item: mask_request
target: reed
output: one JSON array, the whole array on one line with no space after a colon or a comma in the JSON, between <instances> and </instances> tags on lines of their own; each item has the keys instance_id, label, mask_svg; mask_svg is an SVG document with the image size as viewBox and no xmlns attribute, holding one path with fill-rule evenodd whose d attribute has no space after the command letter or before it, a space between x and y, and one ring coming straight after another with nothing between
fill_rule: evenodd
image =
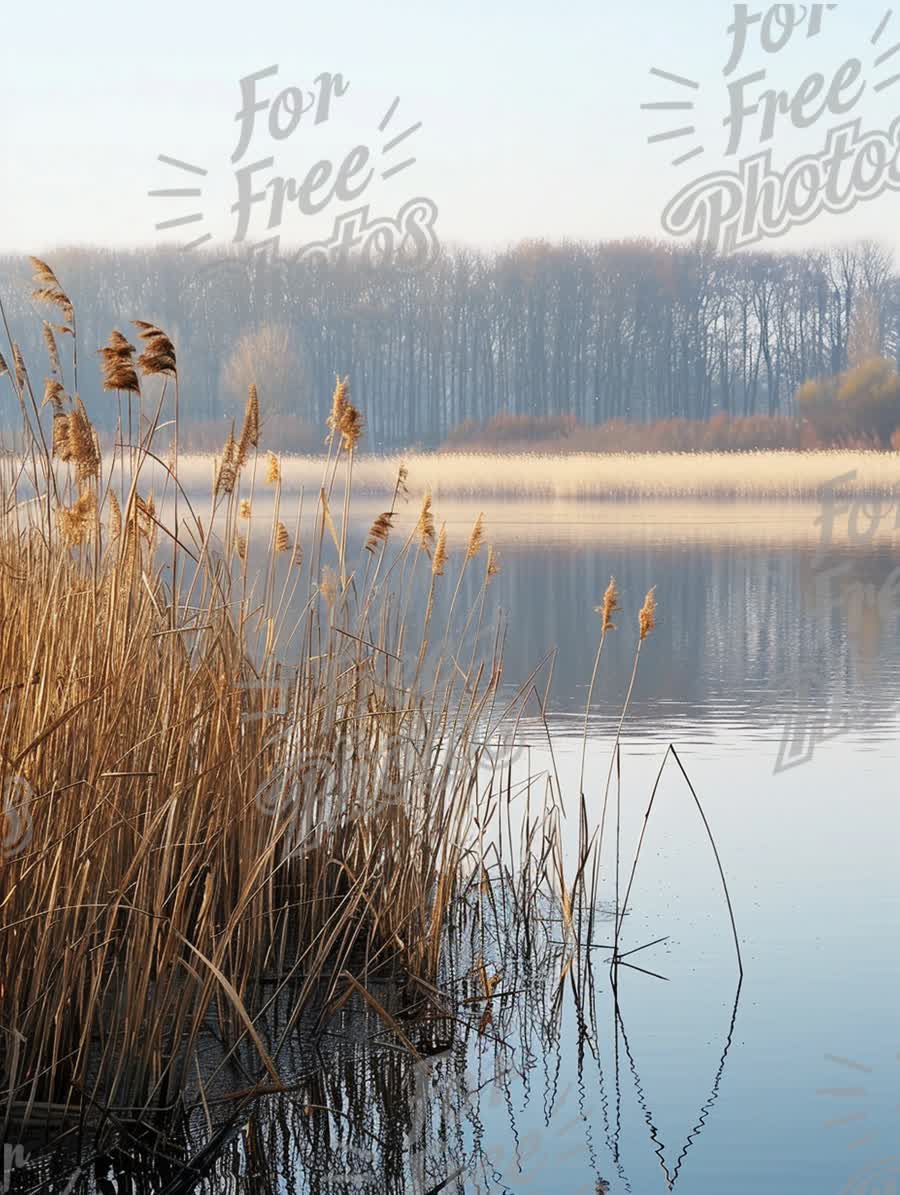
<instances>
[{"instance_id":1,"label":"reed","mask_svg":"<svg viewBox=\"0 0 900 1195\"><path fill-rule=\"evenodd\" d=\"M827 492L841 498L895 498L900 490L900 452L831 450L795 452L684 452L539 454L535 453L413 453L398 457L356 454L353 477L355 495L382 496L390 492L399 465L406 464L414 480L413 495L420 500L429 492L435 501L468 500L474 502L525 500L568 502L613 500L746 501L821 500ZM314 486L325 462L319 457L283 455L279 463L285 493ZM206 460L195 456L184 461L184 484L197 484L209 472Z\"/></svg>"},{"instance_id":2,"label":"reed","mask_svg":"<svg viewBox=\"0 0 900 1195\"><path fill-rule=\"evenodd\" d=\"M579 994L589 987L590 959L581 954L583 913L592 942L608 794L581 792L579 851L571 867L559 835L564 796L554 761L539 800L531 777L520 788L501 746L512 747L526 703L535 697L545 730L547 695L537 694L539 665L517 695L501 690L503 626L486 626L486 594L500 567L480 512L464 544L452 551L427 482L408 534L398 531L397 511L412 489L408 463L394 462L385 505L358 546L351 528L354 480L369 463L358 454L364 424L345 377L336 379L326 453L292 494L292 464L269 451L264 459L265 502L254 504L261 443L260 395L250 387L241 429L231 428L212 468L208 512L199 513L179 441L177 348L158 324L136 320L142 354L116 331L100 354L106 389L137 400L138 423L121 408L115 444L105 453L77 389L75 309L48 264L36 261L39 300L58 306L67 323L56 327L72 358L44 337L51 370L44 415L0 304L12 368L3 375L22 416L22 448L0 455L0 959L0 1140L38 1118L100 1115L101 1124L176 1112L201 1073L200 1103L222 1072L240 1077L239 1092L284 1091L278 1064L301 1018L320 1008L321 1020L360 999L401 1049L418 1057L409 1018L453 1017L452 1000L438 987L463 923L473 944L464 970L475 977L485 1033L501 995L484 962L486 927L515 908L517 949L534 952L537 918L563 936L553 980L554 1010L572 972ZM634 668L656 617L652 589L639 615ZM600 649L620 605L613 580L601 604ZM442 627L432 618L444 586ZM162 444L164 426L174 426L175 445ZM312 517L303 507L307 490L316 495Z\"/></svg>"},{"instance_id":3,"label":"reed","mask_svg":"<svg viewBox=\"0 0 900 1195\"><path fill-rule=\"evenodd\" d=\"M142 354L118 331L99 353L105 388L138 401L138 422L122 413L115 445L104 457L89 412L62 379L75 379L73 307L49 266L40 262L40 299L63 308L74 354L70 367L49 338L51 439L45 442L26 364L11 343L8 383L21 411L28 450L4 455L0 523L0 779L4 835L0 857L0 1057L5 1120L27 1121L45 1109L129 1112L175 1105L210 1033L223 1043L226 1059L250 1044L260 1076L277 1087L279 1042L264 1044L258 1026L274 990L291 1004L284 1037L312 999L336 1000L349 983L364 993L373 976L399 976L413 1000L429 992L439 969L452 907L483 861L484 833L498 794L478 780L485 748L498 722L499 657L476 650L479 619L466 613L463 637L435 645L411 642L405 612L417 588L452 585L482 546L484 522L455 562L435 528L429 502L418 534L396 543L392 509L378 516L357 561L348 547L353 458L362 434L362 417L339 378L312 527L288 509L278 456L268 453L263 472L275 498L264 520L252 513L260 433L259 396L252 386L240 431L231 430L213 473L210 517L201 517L181 481L177 452L158 446L178 381L176 347L157 324L136 320ZM161 512L166 490L177 497L175 521ZM335 487L343 492L338 525L330 512ZM395 503L406 489L403 470L396 476ZM496 566L492 556L476 606Z\"/></svg>"}]
</instances>

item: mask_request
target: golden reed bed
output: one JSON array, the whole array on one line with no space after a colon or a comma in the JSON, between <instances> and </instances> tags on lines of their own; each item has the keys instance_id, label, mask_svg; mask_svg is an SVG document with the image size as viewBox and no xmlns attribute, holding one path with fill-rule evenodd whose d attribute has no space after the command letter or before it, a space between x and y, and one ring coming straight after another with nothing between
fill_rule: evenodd
<instances>
[{"instance_id":1,"label":"golden reed bed","mask_svg":"<svg viewBox=\"0 0 900 1195\"><path fill-rule=\"evenodd\" d=\"M400 463L362 542L352 534L354 473L376 490L389 463L358 458L362 419L343 378L335 386L323 460L293 464L287 480L279 457L266 450L256 385L214 466L178 458L181 385L175 345L158 325L134 319L130 340L116 329L99 352L102 385L119 416L115 445L103 447L78 385L97 358L79 351L75 308L50 266L34 258L36 300L50 309L40 360L25 360L0 298L0 393L22 423L17 445L0 458L0 1139L42 1117L58 1122L97 1114L105 1126L149 1111L177 1114L192 1076L211 1085L237 1056L242 1062L233 1097L283 1090L277 1060L303 1014L315 1007L322 1023L353 999L364 1001L411 1056L410 1024L454 1014L450 995L436 986L464 903L473 934L507 891L523 917L558 909L551 923L567 949L559 986L578 973L579 941L591 942L608 793L593 780L589 818L582 764L578 859L568 868L560 833L561 789L552 776L534 793L499 763L502 737L531 693L502 691L502 627L493 621L487 591L499 568L481 513L454 543L427 491L403 533L396 524L412 475ZM655 623L653 591L626 624L612 579L585 642L596 649L590 704L606 633L630 624L636 661ZM523 793L526 808L514 872L496 839ZM378 1003L370 984L392 978L400 1021ZM225 1056L212 1075L199 1075L211 1039ZM285 1007L276 1029L264 1020L276 999ZM482 964L479 1000L494 991Z\"/></svg>"},{"instance_id":2,"label":"golden reed bed","mask_svg":"<svg viewBox=\"0 0 900 1195\"><path fill-rule=\"evenodd\" d=\"M536 499L562 501L623 499L772 500L819 500L831 489L840 496L892 497L900 486L900 454L862 451L752 453L567 455L450 453L418 453L357 457L352 480L356 494L389 495L401 463L409 469L411 491L417 496L430 489L436 499ZM303 488L309 493L318 493L324 458L285 455L282 459L283 486L288 493ZM207 486L214 469L213 457L191 456L182 460L182 484Z\"/></svg>"}]
</instances>

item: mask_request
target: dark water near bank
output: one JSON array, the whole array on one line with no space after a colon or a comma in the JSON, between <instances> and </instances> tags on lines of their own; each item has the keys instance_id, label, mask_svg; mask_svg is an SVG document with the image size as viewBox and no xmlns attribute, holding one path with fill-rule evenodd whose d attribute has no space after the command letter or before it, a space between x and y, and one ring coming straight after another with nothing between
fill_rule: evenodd
<instances>
[{"instance_id":1,"label":"dark water near bank","mask_svg":"<svg viewBox=\"0 0 900 1195\"><path fill-rule=\"evenodd\" d=\"M296 1097L271 1098L245 1111L204 1191L331 1192L612 1192L757 1195L883 1195L900 1190L900 804L899 799L900 601L892 575L900 559L896 546L836 548L820 560L811 546L716 542L672 545L663 533L628 543L548 543L523 523L502 546L503 571L492 581L489 604L506 612L505 684L512 693L551 646L557 653L535 679L554 741L552 759L534 698L524 728L533 772L556 768L574 809L581 758L581 726L599 625L593 609L615 573L625 608L605 652L589 723L585 790L596 814L602 801L613 736L632 669L637 609L651 584L657 587L659 625L644 647L623 735L621 854L629 869L651 790L669 744L674 742L714 833L730 889L745 971L741 984L718 871L691 792L671 760L663 774L624 929L623 952L665 938L629 959L643 970L619 970L617 1008L602 947L612 939L609 915L597 923L591 1026L579 1026L572 1000L551 1005L559 960L544 954L498 982L522 998L496 1002L492 1025L476 1035L483 1005L465 1006L460 1025L435 1029L436 1063L412 1069L374 1023L352 1046L327 1046L317 1078L303 1080ZM484 958L510 958L502 925L489 927Z\"/></svg>"}]
</instances>

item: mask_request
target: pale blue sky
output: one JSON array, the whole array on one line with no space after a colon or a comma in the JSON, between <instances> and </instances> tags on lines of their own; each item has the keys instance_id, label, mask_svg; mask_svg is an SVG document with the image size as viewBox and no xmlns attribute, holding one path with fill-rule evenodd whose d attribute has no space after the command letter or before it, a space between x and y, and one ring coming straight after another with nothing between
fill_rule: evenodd
<instances>
[{"instance_id":1,"label":"pale blue sky","mask_svg":"<svg viewBox=\"0 0 900 1195\"><path fill-rule=\"evenodd\" d=\"M240 78L277 62L279 78L259 84L267 99L292 82L307 88L322 71L340 72L351 85L326 124L315 127L304 120L290 139L275 144L261 132L244 161L275 153L274 173L301 178L318 158L342 159L355 144L381 145L378 122L396 95L401 101L390 132L424 122L408 144L417 164L387 181L376 179L366 194L373 215L390 216L413 195L429 196L438 206L441 239L494 246L536 236L591 238L662 235L659 216L666 201L692 178L724 164L726 93L722 71L732 46L726 32L735 6L715 0L618 4L573 0L555 5L528 0L306 3L300 0L248 3L160 0L141 6L93 0L87 3L9 0L5 7L0 66L0 101L7 118L0 197L0 249L46 252L61 244L145 245L166 239L180 243L207 232L227 241L233 234L234 173L229 160L236 141ZM870 83L857 111L865 128L886 127L900 112L900 84L876 95L871 84L900 71L900 54L875 70L871 36L889 6L886 0L842 0L813 40L800 31L779 55L766 57L759 48L758 24L739 74L767 65L774 85L795 87L814 69L830 76L849 55L860 55ZM841 216L825 216L777 243L795 245L875 236L900 249L900 194L890 192ZM696 115L641 112L642 101L684 99L687 91L650 76L653 65L699 81ZM301 244L325 235L344 205L336 201L317 218L290 211L281 230L286 243ZM708 153L676 170L669 162L695 142L647 145L647 136L693 119ZM820 150L835 119L827 115L801 135L784 125L775 138L776 157ZM207 167L204 179L186 177L156 161L160 152ZM147 190L203 183L197 200L150 199ZM198 209L204 219L189 228L159 234L154 224ZM900 9L877 47L883 51L900 42ZM760 144L751 128L745 153Z\"/></svg>"}]
</instances>

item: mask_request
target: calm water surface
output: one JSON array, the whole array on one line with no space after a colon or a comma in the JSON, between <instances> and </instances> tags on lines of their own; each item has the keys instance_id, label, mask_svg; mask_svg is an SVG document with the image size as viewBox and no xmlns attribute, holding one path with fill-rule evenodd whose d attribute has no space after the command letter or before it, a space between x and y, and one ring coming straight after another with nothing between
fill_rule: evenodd
<instances>
[{"instance_id":1,"label":"calm water surface","mask_svg":"<svg viewBox=\"0 0 900 1195\"><path fill-rule=\"evenodd\" d=\"M631 861L652 784L670 742L675 744L712 825L728 878L746 971L739 993L728 923L714 864L693 801L677 769L668 769L660 788L628 920L625 949L667 935L668 941L631 959L669 981L634 972L619 973L620 1032L610 1007L607 1039L598 1041L613 1131L609 1132L599 1077L584 1102L580 1150L560 1150L553 1119L543 1136L544 1178L503 1169L507 1190L590 1190L589 1152L612 1191L677 1189L697 1195L761 1192L889 1192L900 1188L900 1100L898 798L898 605L892 576L898 557L892 547L834 550L820 560L813 545L670 544L652 534L639 545L508 543L496 597L511 614L507 656L512 674L523 675L543 644L558 646L549 716L559 768L576 793L582 712L591 665L591 614L611 573L616 574L627 610L602 662L601 691L591 712L587 776L601 799L618 712L632 666L634 612L649 585L657 585L660 624L644 650L623 740L623 854ZM521 1124L540 1128L541 1107L523 1107ZM576 1069L564 1035L561 1050L563 1075ZM599 969L600 1000L610 1004L608 975Z\"/></svg>"},{"instance_id":2,"label":"calm water surface","mask_svg":"<svg viewBox=\"0 0 900 1195\"><path fill-rule=\"evenodd\" d=\"M545 709L556 757L551 759L534 702L523 729L534 773L556 766L574 808L581 758L581 729L599 622L593 611L613 573L625 607L606 649L589 721L585 787L593 812L600 810L616 725L632 669L637 609L652 584L659 601L658 627L643 650L623 734L621 853L630 868L652 786L669 744L675 744L713 829L728 881L745 968L741 985L718 872L694 801L676 766L663 774L623 933L623 951L665 938L630 958L644 970L620 970L617 1014L603 947L612 931L608 914L599 922L593 992L596 1031L586 1049L570 1001L562 1008L559 1033L545 1033L524 1015L497 1019L508 1061L497 1079L497 1049L475 1044L441 1061L422 1087L432 1139L455 1139L460 1157L480 1159L444 1187L410 1173L408 1139L393 1140L383 1102L360 1137L345 1126L354 1111L344 1088L320 1096L334 1111L329 1173L311 1155L303 1117L288 1099L259 1106L208 1190L343 1191L650 1192L676 1189L686 1195L833 1195L900 1191L900 895L898 794L900 667L894 545L844 546L818 556L814 537L748 532L676 536L651 510L632 537L610 524L547 534L538 520L509 514L496 523L504 569L490 587L491 603L507 615L505 686L511 694L551 646L556 651ZM374 1089L397 1066L395 1051L366 1048L344 1064ZM441 1112L451 1088L463 1108ZM537 681L542 693L551 675L546 665ZM573 853L577 828L565 830Z\"/></svg>"}]
</instances>

